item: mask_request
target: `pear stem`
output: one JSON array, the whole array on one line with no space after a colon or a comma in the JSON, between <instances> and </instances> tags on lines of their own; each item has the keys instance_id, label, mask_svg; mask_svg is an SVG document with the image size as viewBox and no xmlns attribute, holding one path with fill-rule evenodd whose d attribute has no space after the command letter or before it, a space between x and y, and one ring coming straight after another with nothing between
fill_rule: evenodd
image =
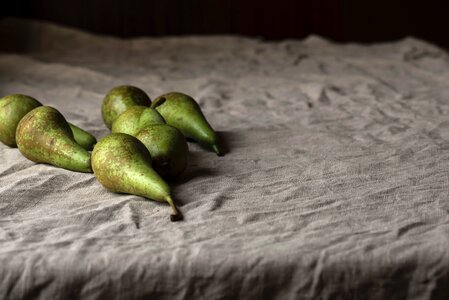
<instances>
[{"instance_id":1,"label":"pear stem","mask_svg":"<svg viewBox=\"0 0 449 300\"><path fill-rule=\"evenodd\" d=\"M213 150L215 151L218 156L223 156L223 154L220 150L217 144L213 144L215 145L212 145Z\"/></svg>"},{"instance_id":2,"label":"pear stem","mask_svg":"<svg viewBox=\"0 0 449 300\"><path fill-rule=\"evenodd\" d=\"M167 196L165 199L169 204L171 207L173 211L173 212L170 216L170 220L173 222L179 221L183 219L183 215L182 214L178 209L175 204L171 196Z\"/></svg>"}]
</instances>

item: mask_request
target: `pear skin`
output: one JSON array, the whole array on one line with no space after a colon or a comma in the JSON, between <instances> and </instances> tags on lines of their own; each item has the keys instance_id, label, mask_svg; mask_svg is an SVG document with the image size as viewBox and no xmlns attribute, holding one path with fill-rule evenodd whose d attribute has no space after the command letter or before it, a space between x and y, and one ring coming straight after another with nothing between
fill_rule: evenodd
<instances>
[{"instance_id":1,"label":"pear skin","mask_svg":"<svg viewBox=\"0 0 449 300\"><path fill-rule=\"evenodd\" d=\"M93 135L86 131L80 128L73 124L69 123L68 123L73 134L74 138L75 141L86 150L91 151L96 143L97 141L95 137Z\"/></svg>"},{"instance_id":2,"label":"pear skin","mask_svg":"<svg viewBox=\"0 0 449 300\"><path fill-rule=\"evenodd\" d=\"M112 125L118 116L124 112L129 108L136 105L140 105L149 107L151 104L151 100L149 96L142 90L136 87L127 85L115 87L108 92L105 97L103 101L101 110L103 119L106 126L110 129L112 128Z\"/></svg>"},{"instance_id":3,"label":"pear skin","mask_svg":"<svg viewBox=\"0 0 449 300\"><path fill-rule=\"evenodd\" d=\"M173 180L183 173L187 166L189 152L187 143L183 134L176 128L166 124L154 124L145 127L134 136L144 144L151 154L153 167L159 175L168 180Z\"/></svg>"},{"instance_id":4,"label":"pear skin","mask_svg":"<svg viewBox=\"0 0 449 300\"><path fill-rule=\"evenodd\" d=\"M149 125L156 124L166 124L165 120L163 118L159 113L158 111L152 108L148 108L144 110L143 110L139 120L139 128L143 128Z\"/></svg>"},{"instance_id":5,"label":"pear skin","mask_svg":"<svg viewBox=\"0 0 449 300\"><path fill-rule=\"evenodd\" d=\"M197 102L191 97L185 94L178 92L172 92L160 96L154 100L151 107L156 109L162 116L166 122L168 124L180 130L186 137L194 140L213 149L219 156L224 155L220 147L218 137L204 116Z\"/></svg>"},{"instance_id":6,"label":"pear skin","mask_svg":"<svg viewBox=\"0 0 449 300\"><path fill-rule=\"evenodd\" d=\"M151 155L145 146L136 138L130 135L122 133L111 133L96 144L92 153L92 168L97 179L106 189L114 192L131 194L141 196L155 201L168 202L173 211L171 218L172 221L182 220L182 215L177 208L172 199L169 185L164 181L152 167Z\"/></svg>"},{"instance_id":7,"label":"pear skin","mask_svg":"<svg viewBox=\"0 0 449 300\"><path fill-rule=\"evenodd\" d=\"M91 156L89 152L75 142L72 132L69 125L66 120L60 112L53 108L48 106L41 106L32 110L21 119L17 127L16 134L16 139L17 145L21 153L27 158L38 163L45 163L73 171L91 173Z\"/></svg>"},{"instance_id":8,"label":"pear skin","mask_svg":"<svg viewBox=\"0 0 449 300\"><path fill-rule=\"evenodd\" d=\"M16 147L16 130L17 126L22 118L29 112L35 108L43 105L39 101L29 96L20 94L12 94L4 97L0 99L0 141L5 144L11 147Z\"/></svg>"},{"instance_id":9,"label":"pear skin","mask_svg":"<svg viewBox=\"0 0 449 300\"><path fill-rule=\"evenodd\" d=\"M142 106L133 106L121 114L114 122L112 126L112 132L125 133L130 135L135 136L139 130L148 125L155 124L165 124L165 122L161 115L154 109L148 107Z\"/></svg>"}]
</instances>

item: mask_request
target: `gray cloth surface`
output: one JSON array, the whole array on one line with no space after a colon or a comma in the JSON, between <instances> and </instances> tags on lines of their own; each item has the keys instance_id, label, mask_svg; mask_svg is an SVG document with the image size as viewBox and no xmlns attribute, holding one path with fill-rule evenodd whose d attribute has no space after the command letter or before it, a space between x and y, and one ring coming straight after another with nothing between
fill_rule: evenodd
<instances>
[{"instance_id":1,"label":"gray cloth surface","mask_svg":"<svg viewBox=\"0 0 449 300\"><path fill-rule=\"evenodd\" d=\"M15 149L0 144L0 298L83 299L165 298L170 299L387 299L448 299L449 285L449 55L439 48L411 37L391 43L369 45L337 44L312 35L308 39L268 42L235 36L119 39L94 35L41 22L5 19L0 24L3 52L0 56L0 96L12 93L28 94L60 110L68 120L90 131L99 139L109 133L102 121L100 107L105 93L115 85L130 84L143 88L152 98L174 89L190 94L198 100L205 114L231 151L221 158L190 143L190 163L180 181L172 185L174 194L185 217L185 222L170 223L170 206L134 196L114 194L105 190L91 174L82 174L28 161Z\"/></svg>"}]
</instances>

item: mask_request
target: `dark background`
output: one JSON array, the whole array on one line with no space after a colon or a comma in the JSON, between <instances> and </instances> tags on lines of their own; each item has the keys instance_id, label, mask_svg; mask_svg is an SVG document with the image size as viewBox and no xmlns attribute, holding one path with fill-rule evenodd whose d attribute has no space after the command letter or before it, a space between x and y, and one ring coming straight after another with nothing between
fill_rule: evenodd
<instances>
[{"instance_id":1,"label":"dark background","mask_svg":"<svg viewBox=\"0 0 449 300\"><path fill-rule=\"evenodd\" d=\"M120 37L198 34L235 34L262 37L268 39L303 38L310 34L318 34L337 41L372 42L395 40L407 36L414 36L432 42L449 49L449 1L437 0L423 1L387 0L283 0L273 1L251 0L97 0L32 0L6 1L2 0L0 17L13 16L46 20L99 33L115 35Z\"/></svg>"}]
</instances>

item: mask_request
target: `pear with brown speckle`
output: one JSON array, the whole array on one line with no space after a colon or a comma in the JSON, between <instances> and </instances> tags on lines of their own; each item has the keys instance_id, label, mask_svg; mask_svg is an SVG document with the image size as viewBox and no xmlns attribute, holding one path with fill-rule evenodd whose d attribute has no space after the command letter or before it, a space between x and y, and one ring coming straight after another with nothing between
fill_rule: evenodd
<instances>
[{"instance_id":1,"label":"pear with brown speckle","mask_svg":"<svg viewBox=\"0 0 449 300\"><path fill-rule=\"evenodd\" d=\"M16 147L16 130L19 122L25 115L35 108L42 106L41 102L32 97L21 94L10 94L0 99L0 141L11 147ZM88 132L78 127L73 124L69 123L69 125L72 131L75 141L87 150L92 150L93 146L96 142L96 138Z\"/></svg>"},{"instance_id":2,"label":"pear with brown speckle","mask_svg":"<svg viewBox=\"0 0 449 300\"><path fill-rule=\"evenodd\" d=\"M41 106L32 110L21 119L17 127L16 134L16 139L17 145L21 153L27 158L38 163L46 163L69 170L88 173L92 172L91 165L91 157L90 153L78 144L75 140L69 124L61 113L54 108L47 106Z\"/></svg>"},{"instance_id":3,"label":"pear with brown speckle","mask_svg":"<svg viewBox=\"0 0 449 300\"><path fill-rule=\"evenodd\" d=\"M108 92L105 97L102 104L101 110L103 119L106 126L111 129L114 122L121 114L131 107L137 105L145 106L149 107L151 104L151 99L144 91L139 88L132 86L128 85L124 85L115 87Z\"/></svg>"},{"instance_id":4,"label":"pear with brown speckle","mask_svg":"<svg viewBox=\"0 0 449 300\"><path fill-rule=\"evenodd\" d=\"M203 114L199 105L191 96L178 92L171 92L160 96L154 100L151 107L156 109L162 116L168 125L175 127L181 131L185 136L211 148L220 156L224 155L224 153L220 146L219 140L217 135L208 122Z\"/></svg>"},{"instance_id":5,"label":"pear with brown speckle","mask_svg":"<svg viewBox=\"0 0 449 300\"><path fill-rule=\"evenodd\" d=\"M151 155L145 146L136 138L130 135L122 133L111 133L96 144L92 153L92 168L97 179L107 189L114 192L131 194L140 196L157 201L166 202L170 205L173 211L171 218L172 221L177 221L182 219L182 215L177 208L172 199L169 185L164 181L152 167Z\"/></svg>"},{"instance_id":6,"label":"pear with brown speckle","mask_svg":"<svg viewBox=\"0 0 449 300\"><path fill-rule=\"evenodd\" d=\"M154 109L143 106L137 105L129 108L118 117L114 122L112 126L112 132L129 134L135 136L139 130L149 125L156 124L165 124L165 122L161 115Z\"/></svg>"}]
</instances>

